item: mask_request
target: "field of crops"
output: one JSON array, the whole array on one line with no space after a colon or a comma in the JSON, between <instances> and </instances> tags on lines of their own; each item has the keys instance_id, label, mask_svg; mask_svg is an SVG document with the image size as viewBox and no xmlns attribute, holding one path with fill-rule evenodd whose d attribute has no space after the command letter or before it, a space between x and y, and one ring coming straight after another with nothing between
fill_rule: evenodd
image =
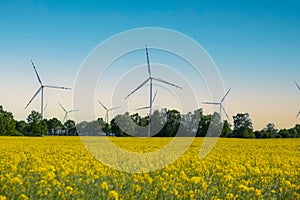
<instances>
[{"instance_id":1,"label":"field of crops","mask_svg":"<svg viewBox=\"0 0 300 200\"><path fill-rule=\"evenodd\" d=\"M160 170L148 173L138 173L134 174L117 171L102 164L90 155L78 137L43 137L39 138L13 137L0 137L0 200L7 199L177 199L291 199L300 199L300 139L243 140L239 139L220 139L209 155L202 159L197 156L203 139L197 137L187 152L174 163ZM158 138L144 139L148 142L141 142L141 139L129 138L111 138L113 142L122 147L136 151L141 151L152 147L156 148L165 145L171 139L165 138Z\"/></svg>"}]
</instances>

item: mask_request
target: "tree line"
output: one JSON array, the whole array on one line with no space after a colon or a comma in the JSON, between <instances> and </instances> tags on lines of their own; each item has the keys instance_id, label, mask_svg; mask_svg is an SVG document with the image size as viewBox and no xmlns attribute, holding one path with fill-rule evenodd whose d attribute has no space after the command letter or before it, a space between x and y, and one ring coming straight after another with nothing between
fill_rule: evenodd
<instances>
[{"instance_id":1,"label":"tree line","mask_svg":"<svg viewBox=\"0 0 300 200\"><path fill-rule=\"evenodd\" d=\"M209 132L209 136L216 136L232 138L300 138L300 124L295 125L295 127L288 129L284 129L278 130L273 123L268 123L264 129L254 131L252 121L248 113L239 113L233 117L233 126L226 120L221 120L220 114L216 112L205 116L202 109L198 109L194 111L183 114L176 110L172 110L164 109L160 110L155 110L151 116L151 121L148 116L142 117L137 113L131 114L127 112L116 116L107 124L102 117L90 122L84 121L77 124L73 120L69 120L63 123L56 118L46 119L42 119L42 116L39 112L33 111L29 114L26 120L19 121L15 120L12 113L4 110L0 104L0 135L11 136L26 136L63 135L100 135L125 137L128 136L146 136L163 137L188 136L205 137ZM148 130L148 126L150 122L150 127Z\"/></svg>"}]
</instances>

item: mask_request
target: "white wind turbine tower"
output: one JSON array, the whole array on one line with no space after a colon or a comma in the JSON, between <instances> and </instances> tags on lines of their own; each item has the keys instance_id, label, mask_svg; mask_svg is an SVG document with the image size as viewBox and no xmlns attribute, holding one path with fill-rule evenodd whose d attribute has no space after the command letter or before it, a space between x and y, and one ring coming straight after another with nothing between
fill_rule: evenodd
<instances>
[{"instance_id":1,"label":"white wind turbine tower","mask_svg":"<svg viewBox=\"0 0 300 200\"><path fill-rule=\"evenodd\" d=\"M63 120L63 122L69 121L68 120L68 114L74 112L79 111L79 109L72 110L68 111L61 105L63 104L58 103L65 113Z\"/></svg>"},{"instance_id":2,"label":"white wind turbine tower","mask_svg":"<svg viewBox=\"0 0 300 200\"><path fill-rule=\"evenodd\" d=\"M300 87L297 83L296 81L295 83L296 85L299 91L300 91ZM299 117L300 113L300 111L299 111L296 117L297 119Z\"/></svg>"},{"instance_id":3,"label":"white wind turbine tower","mask_svg":"<svg viewBox=\"0 0 300 200\"><path fill-rule=\"evenodd\" d=\"M105 118L105 122L108 123L108 113L113 110L120 108L122 107L120 106L108 109L107 107L98 100L98 102L106 111Z\"/></svg>"},{"instance_id":4,"label":"white wind turbine tower","mask_svg":"<svg viewBox=\"0 0 300 200\"><path fill-rule=\"evenodd\" d=\"M33 67L37 77L39 84L40 82L40 86L39 88L28 103L25 107L25 109L26 109L37 95L41 92L41 114L43 119L43 113L44 109L43 105L44 97L44 88L49 88L60 89L64 89L68 90L72 88L63 87L59 86L56 86L44 85L41 80L39 76L35 66L32 60L31 59L31 63Z\"/></svg>"},{"instance_id":5,"label":"white wind turbine tower","mask_svg":"<svg viewBox=\"0 0 300 200\"><path fill-rule=\"evenodd\" d=\"M225 114L228 120L229 120L229 117L223 105L222 104L226 98L229 93L231 89L232 88L230 88L225 95L221 100L220 102L203 102L203 104L219 105L220 119L222 119L222 109Z\"/></svg>"},{"instance_id":6,"label":"white wind turbine tower","mask_svg":"<svg viewBox=\"0 0 300 200\"><path fill-rule=\"evenodd\" d=\"M162 79L155 77L152 76L151 71L149 58L147 46L146 47L146 54L148 69L148 75L149 75L147 79L143 82L134 90L128 95L124 98L126 99L133 94L143 86L147 83L150 82L149 95L149 121L150 119L151 121L152 109L152 84L153 80L169 85L170 85L177 88L181 89L183 88L172 83L166 81ZM150 121L149 122L149 138L150 136Z\"/></svg>"}]
</instances>

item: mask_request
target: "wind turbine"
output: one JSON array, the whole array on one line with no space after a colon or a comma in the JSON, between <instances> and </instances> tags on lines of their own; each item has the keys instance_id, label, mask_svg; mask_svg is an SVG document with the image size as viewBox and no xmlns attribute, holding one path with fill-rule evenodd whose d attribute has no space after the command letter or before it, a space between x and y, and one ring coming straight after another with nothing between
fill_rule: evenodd
<instances>
[{"instance_id":1,"label":"wind turbine","mask_svg":"<svg viewBox=\"0 0 300 200\"><path fill-rule=\"evenodd\" d=\"M48 88L61 89L66 89L68 90L72 88L63 87L59 86L56 86L44 85L41 80L34 64L32 60L31 59L31 63L33 67L39 83L40 83L40 87L39 88L28 103L25 107L25 109L26 109L37 95L41 92L41 114L43 119L43 113L44 109L43 105L44 101L43 103L44 95L44 88Z\"/></svg>"},{"instance_id":2,"label":"wind turbine","mask_svg":"<svg viewBox=\"0 0 300 200\"><path fill-rule=\"evenodd\" d=\"M146 107L141 107L134 110L141 110L148 109L151 107L149 106L144 106ZM154 103L157 93L157 91L156 91L152 100L152 105Z\"/></svg>"},{"instance_id":3,"label":"wind turbine","mask_svg":"<svg viewBox=\"0 0 300 200\"><path fill-rule=\"evenodd\" d=\"M148 70L148 78L143 82L135 89L129 94L124 98L127 99L129 97L142 87L147 83L150 82L149 95L149 118L151 121L152 109L152 104L153 100L152 95L152 84L153 80L166 84L170 85L177 88L181 89L183 88L172 83L166 81L162 79L155 77L152 76L151 71L149 58L147 45L146 47L145 45L146 53L147 62ZM149 124L149 137L150 135L150 122Z\"/></svg>"},{"instance_id":4,"label":"wind turbine","mask_svg":"<svg viewBox=\"0 0 300 200\"><path fill-rule=\"evenodd\" d=\"M115 107L109 109L103 104L98 100L98 102L106 111L105 118L105 122L108 123L108 113L111 111L116 109L121 108L121 106Z\"/></svg>"},{"instance_id":5,"label":"wind turbine","mask_svg":"<svg viewBox=\"0 0 300 200\"><path fill-rule=\"evenodd\" d=\"M225 114L228 120L229 120L229 117L226 111L225 110L225 109L222 104L229 93L231 89L232 88L230 88L225 95L221 100L220 102L203 102L203 104L204 104L219 105L220 109L219 107L220 111L219 110L220 114L220 120L222 117L222 109Z\"/></svg>"},{"instance_id":6,"label":"wind turbine","mask_svg":"<svg viewBox=\"0 0 300 200\"><path fill-rule=\"evenodd\" d=\"M79 111L79 109L67 111L62 105L63 104L58 103L65 113L63 120L65 123L68 119L68 114L74 112Z\"/></svg>"}]
</instances>

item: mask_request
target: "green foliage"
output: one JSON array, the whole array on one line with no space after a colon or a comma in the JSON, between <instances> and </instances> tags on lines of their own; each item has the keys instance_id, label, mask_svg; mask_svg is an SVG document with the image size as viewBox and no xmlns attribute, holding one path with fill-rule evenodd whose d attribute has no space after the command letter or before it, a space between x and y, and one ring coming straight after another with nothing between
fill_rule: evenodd
<instances>
[{"instance_id":1,"label":"green foliage","mask_svg":"<svg viewBox=\"0 0 300 200\"><path fill-rule=\"evenodd\" d=\"M32 136L42 136L46 134L47 132L47 125L46 120L43 120L41 114L35 111L32 111L30 115L27 118L28 126L27 135Z\"/></svg>"},{"instance_id":2,"label":"green foliage","mask_svg":"<svg viewBox=\"0 0 300 200\"><path fill-rule=\"evenodd\" d=\"M0 106L0 134L3 135L14 135L16 132L16 121L15 121L12 113L10 112L5 111L1 105Z\"/></svg>"},{"instance_id":3,"label":"green foliage","mask_svg":"<svg viewBox=\"0 0 300 200\"><path fill-rule=\"evenodd\" d=\"M232 132L230 123L226 120L223 122L223 127L221 135L221 137L228 137Z\"/></svg>"},{"instance_id":4,"label":"green foliage","mask_svg":"<svg viewBox=\"0 0 300 200\"><path fill-rule=\"evenodd\" d=\"M47 127L47 131L48 135L61 135L61 133L63 128L63 124L56 118L51 118L53 119L46 120Z\"/></svg>"},{"instance_id":5,"label":"green foliage","mask_svg":"<svg viewBox=\"0 0 300 200\"><path fill-rule=\"evenodd\" d=\"M78 135L77 132L75 121L68 119L70 120L67 120L64 124L65 135L74 136Z\"/></svg>"},{"instance_id":6,"label":"green foliage","mask_svg":"<svg viewBox=\"0 0 300 200\"><path fill-rule=\"evenodd\" d=\"M250 118L250 115L247 113L241 114L243 113L240 113L233 117L234 121L234 129L232 135L231 133L231 137L240 138L255 138L255 134L253 133L253 129L252 122Z\"/></svg>"},{"instance_id":7,"label":"green foliage","mask_svg":"<svg viewBox=\"0 0 300 200\"><path fill-rule=\"evenodd\" d=\"M234 130L231 129L231 125L227 120L221 121L219 113L213 113L213 115L204 115L201 108L183 115L178 110L168 110L165 108L161 110L154 110L151 117L151 128L150 132L151 136L163 137L186 136L192 136L203 137L208 136L213 137L221 131L220 137L253 138L300 138L300 124L296 124L294 128L277 130L273 123L268 123L264 129L253 132L252 122L248 113L240 113L233 117L234 123ZM46 134L51 135L68 135L72 136L81 135L122 136L138 136L147 137L149 134L148 124L149 126L149 116L142 117L137 113L131 115L127 112L124 114L120 114L113 118L110 123L106 123L102 118L89 122L84 121L77 124L73 120L69 120L63 124L56 117L48 120L42 118L41 114L33 110L27 118L27 122L14 120L12 112L6 112L0 104L0 135L23 136L21 135L32 136L41 136ZM208 134L208 127L210 130Z\"/></svg>"},{"instance_id":8,"label":"green foliage","mask_svg":"<svg viewBox=\"0 0 300 200\"><path fill-rule=\"evenodd\" d=\"M28 127L27 123L23 120L19 121L17 121L16 124L16 128L17 132L20 132L18 133L22 135L26 135L26 134Z\"/></svg>"}]
</instances>

